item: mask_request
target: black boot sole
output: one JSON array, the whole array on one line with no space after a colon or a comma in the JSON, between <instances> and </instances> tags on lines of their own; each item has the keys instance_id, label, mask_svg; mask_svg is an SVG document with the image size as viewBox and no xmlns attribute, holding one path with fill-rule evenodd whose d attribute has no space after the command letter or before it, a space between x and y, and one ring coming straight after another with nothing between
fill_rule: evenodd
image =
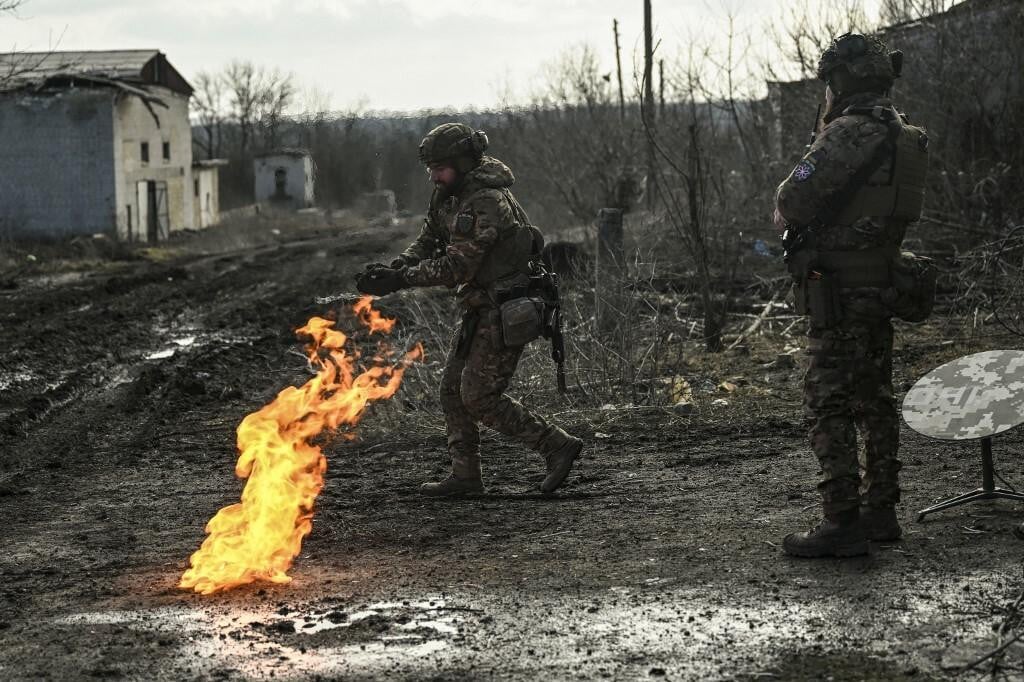
<instances>
[{"instance_id":1,"label":"black boot sole","mask_svg":"<svg viewBox=\"0 0 1024 682\"><path fill-rule=\"evenodd\" d=\"M457 498L471 496L482 495L486 492L482 486L478 489L447 492L425 492L422 487L417 490L420 496L425 497L438 499L451 498Z\"/></svg>"}]
</instances>

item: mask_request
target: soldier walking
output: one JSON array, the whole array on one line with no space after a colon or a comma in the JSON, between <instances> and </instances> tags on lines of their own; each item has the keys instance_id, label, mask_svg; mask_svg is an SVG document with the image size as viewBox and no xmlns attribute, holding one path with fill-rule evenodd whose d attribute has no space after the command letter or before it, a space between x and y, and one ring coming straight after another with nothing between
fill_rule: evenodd
<instances>
[{"instance_id":1,"label":"soldier walking","mask_svg":"<svg viewBox=\"0 0 1024 682\"><path fill-rule=\"evenodd\" d=\"M528 291L543 240L509 189L515 179L510 169L498 159L484 155L489 142L486 134L461 123L445 123L430 131L419 146L419 159L427 167L434 189L423 228L417 239L387 267L373 264L356 280L359 291L381 296L407 287L436 286L455 288L464 314L453 338L441 379L440 398L446 422L452 473L442 481L422 484L419 492L428 496L452 496L482 492L479 425L483 424L544 455L547 472L540 489L548 494L563 484L584 443L530 411L504 392L516 369L524 346L508 344L499 309L502 304Z\"/></svg>"},{"instance_id":2,"label":"soldier walking","mask_svg":"<svg viewBox=\"0 0 1024 682\"><path fill-rule=\"evenodd\" d=\"M899 251L909 224L920 218L927 164L927 136L895 109L888 94L902 66L902 53L889 51L879 39L849 32L836 38L821 56L816 75L826 84L825 111L820 130L800 162L776 190L775 224L786 231L787 267L794 278L797 310L809 316L807 347L810 362L804 379L804 411L809 423L810 445L822 468L823 518L811 531L786 535L782 545L787 554L804 557L851 556L868 553L870 541L895 541L902 535L895 508L900 499L899 422L892 381L893 315L916 320L916 256ZM858 458L857 430L864 443L863 465Z\"/></svg>"}]
</instances>

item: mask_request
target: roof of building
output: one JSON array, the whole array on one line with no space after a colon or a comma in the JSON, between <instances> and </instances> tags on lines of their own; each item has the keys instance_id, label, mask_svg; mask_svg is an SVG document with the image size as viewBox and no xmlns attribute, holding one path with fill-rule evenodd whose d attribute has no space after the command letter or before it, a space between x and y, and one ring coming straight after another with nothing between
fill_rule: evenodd
<instances>
[{"instance_id":1,"label":"roof of building","mask_svg":"<svg viewBox=\"0 0 1024 682\"><path fill-rule=\"evenodd\" d=\"M215 169L219 167L229 165L229 159L215 158L213 159L204 159L194 160L191 167L206 169Z\"/></svg>"},{"instance_id":2,"label":"roof of building","mask_svg":"<svg viewBox=\"0 0 1024 682\"><path fill-rule=\"evenodd\" d=\"M283 147L256 154L254 158L260 158L278 156L304 157L311 156L311 154L309 150L303 148L291 147Z\"/></svg>"},{"instance_id":3,"label":"roof of building","mask_svg":"<svg viewBox=\"0 0 1024 682\"><path fill-rule=\"evenodd\" d=\"M158 49L142 50L25 52L0 53L0 92L28 88L60 87L74 84L80 80L93 85L114 85L143 86L158 85L187 96L192 94L193 88Z\"/></svg>"},{"instance_id":4,"label":"roof of building","mask_svg":"<svg viewBox=\"0 0 1024 682\"><path fill-rule=\"evenodd\" d=\"M957 18L969 13L999 13L1019 8L1019 0L962 0L943 10L922 17L893 24L880 29L880 33L897 33L920 28L929 24L934 24Z\"/></svg>"}]
</instances>

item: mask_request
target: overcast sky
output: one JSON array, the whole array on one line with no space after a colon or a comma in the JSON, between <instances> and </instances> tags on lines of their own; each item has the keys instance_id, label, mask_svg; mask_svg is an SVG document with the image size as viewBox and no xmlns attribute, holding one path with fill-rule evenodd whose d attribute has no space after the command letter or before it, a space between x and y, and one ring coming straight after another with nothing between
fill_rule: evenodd
<instances>
[{"instance_id":1,"label":"overcast sky","mask_svg":"<svg viewBox=\"0 0 1024 682\"><path fill-rule=\"evenodd\" d=\"M609 71L614 67L611 20L619 18L628 81L635 51L642 45L642 0L226 0L27 0L15 17L0 17L0 49L45 50L54 45L63 50L157 48L190 80L200 70L218 71L234 58L293 72L302 89L315 88L328 95L333 109L347 109L360 102L364 108L413 111L424 108L487 108L499 105L503 94L511 92L514 100L524 101L543 65L575 46L590 44L597 50ZM720 30L724 13L706 0L652 0L660 52L669 57L679 52L691 36L709 36ZM763 40L762 25L782 12L787 0L729 0L729 5L758 40Z\"/></svg>"}]
</instances>

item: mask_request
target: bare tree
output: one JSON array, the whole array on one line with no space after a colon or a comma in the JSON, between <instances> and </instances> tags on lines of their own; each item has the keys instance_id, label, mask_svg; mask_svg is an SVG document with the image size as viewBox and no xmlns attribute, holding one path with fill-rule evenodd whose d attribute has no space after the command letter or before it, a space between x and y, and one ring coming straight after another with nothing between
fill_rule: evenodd
<instances>
[{"instance_id":1,"label":"bare tree","mask_svg":"<svg viewBox=\"0 0 1024 682\"><path fill-rule=\"evenodd\" d=\"M242 62L234 61L224 71L224 81L231 98L230 102L232 117L239 129L240 141L239 148L241 153L245 154L248 150L252 139L260 96L260 74L256 66L251 62Z\"/></svg>"},{"instance_id":2,"label":"bare tree","mask_svg":"<svg viewBox=\"0 0 1024 682\"><path fill-rule=\"evenodd\" d=\"M203 131L203 136L197 136L193 139L203 151L208 159L220 157L222 148L223 136L223 127L228 114L225 108L224 95L226 87L222 74L211 74L207 72L199 72L194 79L195 87L193 95L193 104L195 108L197 120Z\"/></svg>"},{"instance_id":3,"label":"bare tree","mask_svg":"<svg viewBox=\"0 0 1024 682\"><path fill-rule=\"evenodd\" d=\"M274 69L269 71L248 61L243 62L235 61L227 67L223 75L224 83L231 97L230 102L232 117L238 127L240 139L240 150L244 155L254 142L257 134L262 132L262 142L265 147L273 147L279 143L279 129L284 112L290 105L296 93L293 76Z\"/></svg>"},{"instance_id":4,"label":"bare tree","mask_svg":"<svg viewBox=\"0 0 1024 682\"><path fill-rule=\"evenodd\" d=\"M890 26L920 19L944 12L954 5L954 0L882 0L879 10L879 17L881 26Z\"/></svg>"},{"instance_id":5,"label":"bare tree","mask_svg":"<svg viewBox=\"0 0 1024 682\"><path fill-rule=\"evenodd\" d=\"M291 74L283 74L276 69L269 72L264 72L261 80L257 102L257 120L263 136L263 146L268 149L278 146L280 126L286 109L290 106L296 95L296 88Z\"/></svg>"},{"instance_id":6,"label":"bare tree","mask_svg":"<svg viewBox=\"0 0 1024 682\"><path fill-rule=\"evenodd\" d=\"M768 26L768 33L781 60L777 59L770 63L769 76L775 79L796 78L811 78L815 73L818 59L833 37L851 31L870 32L874 27L864 9L864 3L854 0L828 0L812 4L807 0L802 0L789 5L784 17Z\"/></svg>"},{"instance_id":7,"label":"bare tree","mask_svg":"<svg viewBox=\"0 0 1024 682\"><path fill-rule=\"evenodd\" d=\"M636 121L623 123L616 94L611 87L612 73L604 71L593 49L585 46L565 54L546 68L545 89L534 97L534 103L527 112L509 112L507 120L512 129L529 145L530 153L522 157L529 172L546 178L564 204L579 221L590 223L602 207L632 208L642 193L643 179L639 177L637 152L644 142Z\"/></svg>"}]
</instances>

